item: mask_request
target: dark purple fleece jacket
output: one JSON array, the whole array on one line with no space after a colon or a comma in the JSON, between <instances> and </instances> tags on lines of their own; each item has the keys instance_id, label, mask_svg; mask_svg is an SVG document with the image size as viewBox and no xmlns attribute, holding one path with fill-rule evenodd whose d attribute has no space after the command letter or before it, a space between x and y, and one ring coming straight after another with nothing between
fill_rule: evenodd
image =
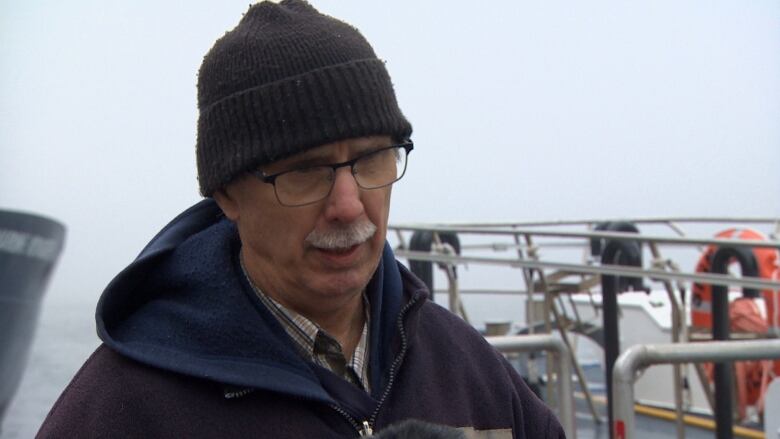
<instances>
[{"instance_id":1,"label":"dark purple fleece jacket","mask_svg":"<svg viewBox=\"0 0 780 439\"><path fill-rule=\"evenodd\" d=\"M379 268L367 288L372 308L371 347L372 392L371 396L329 372L299 358L283 330L237 274L236 256L239 245L233 225L220 217L214 203L206 200L179 216L156 237L133 264L109 285L98 306L98 331L104 343L83 366L52 409L38 434L40 438L85 437L147 437L228 438L232 437L311 438L357 437L364 420L376 431L400 420L413 418L446 425L492 431L495 437L532 438L564 438L563 430L550 410L530 392L513 368L476 331L451 313L428 300L425 285L394 260L391 250L386 246Z\"/></svg>"}]
</instances>

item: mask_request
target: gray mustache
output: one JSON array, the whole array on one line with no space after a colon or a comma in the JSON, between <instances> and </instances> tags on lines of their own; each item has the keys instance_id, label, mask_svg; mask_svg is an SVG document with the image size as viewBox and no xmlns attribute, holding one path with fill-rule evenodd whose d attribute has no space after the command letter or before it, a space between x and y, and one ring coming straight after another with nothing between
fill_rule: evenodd
<instances>
[{"instance_id":1,"label":"gray mustache","mask_svg":"<svg viewBox=\"0 0 780 439\"><path fill-rule=\"evenodd\" d=\"M314 230L306 237L305 242L317 248L332 250L348 248L366 241L372 237L376 231L377 227L368 219L364 219L350 224L323 231Z\"/></svg>"}]
</instances>

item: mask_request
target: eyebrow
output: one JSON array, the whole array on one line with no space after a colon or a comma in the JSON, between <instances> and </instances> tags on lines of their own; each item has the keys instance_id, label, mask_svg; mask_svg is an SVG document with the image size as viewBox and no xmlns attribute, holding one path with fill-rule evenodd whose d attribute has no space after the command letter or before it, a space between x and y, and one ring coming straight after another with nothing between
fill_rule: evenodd
<instances>
[{"instance_id":1,"label":"eyebrow","mask_svg":"<svg viewBox=\"0 0 780 439\"><path fill-rule=\"evenodd\" d=\"M317 166L326 166L335 163L341 163L328 159L327 154L322 155L316 155L302 158L294 161L287 166L283 167L287 170L292 170ZM357 148L357 149L349 160L353 159L356 157L362 156L393 145L391 142L391 145L374 144Z\"/></svg>"},{"instance_id":2,"label":"eyebrow","mask_svg":"<svg viewBox=\"0 0 780 439\"><path fill-rule=\"evenodd\" d=\"M283 167L289 170L294 170L294 169L310 167L324 165L326 162L326 157L322 156L314 156L312 157L303 158L299 160L295 160L287 166Z\"/></svg>"}]
</instances>

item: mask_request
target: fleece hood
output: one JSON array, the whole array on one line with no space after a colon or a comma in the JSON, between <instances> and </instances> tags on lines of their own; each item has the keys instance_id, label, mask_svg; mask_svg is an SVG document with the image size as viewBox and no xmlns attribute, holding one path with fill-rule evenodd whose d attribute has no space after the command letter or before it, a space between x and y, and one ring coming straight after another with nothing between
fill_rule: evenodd
<instances>
[{"instance_id":1,"label":"fleece hood","mask_svg":"<svg viewBox=\"0 0 780 439\"><path fill-rule=\"evenodd\" d=\"M151 366L216 382L225 385L274 391L326 402L333 400L321 384L313 365L303 360L293 348L284 330L257 298L241 273L238 261L240 243L235 225L224 217L214 201L207 198L181 214L165 227L146 247L137 258L110 283L99 300L96 316L98 334L105 344L122 355ZM381 261L367 288L371 309L370 332L372 393L381 392L392 357L391 340L397 330L396 322L403 298L400 267L386 243Z\"/></svg>"}]
</instances>

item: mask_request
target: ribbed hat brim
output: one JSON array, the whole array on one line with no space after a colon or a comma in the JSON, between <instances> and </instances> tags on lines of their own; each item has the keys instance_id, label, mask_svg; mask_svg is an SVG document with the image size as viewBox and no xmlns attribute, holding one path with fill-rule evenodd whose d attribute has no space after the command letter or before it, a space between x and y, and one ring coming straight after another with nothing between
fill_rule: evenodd
<instances>
[{"instance_id":1,"label":"ribbed hat brim","mask_svg":"<svg viewBox=\"0 0 780 439\"><path fill-rule=\"evenodd\" d=\"M350 138L372 135L388 135L401 139L409 138L412 128L398 107L390 78L382 61L377 59L366 59L330 66L243 91L226 97L201 110L198 124L197 157L200 187L204 196L210 196L241 173L319 145Z\"/></svg>"}]
</instances>

